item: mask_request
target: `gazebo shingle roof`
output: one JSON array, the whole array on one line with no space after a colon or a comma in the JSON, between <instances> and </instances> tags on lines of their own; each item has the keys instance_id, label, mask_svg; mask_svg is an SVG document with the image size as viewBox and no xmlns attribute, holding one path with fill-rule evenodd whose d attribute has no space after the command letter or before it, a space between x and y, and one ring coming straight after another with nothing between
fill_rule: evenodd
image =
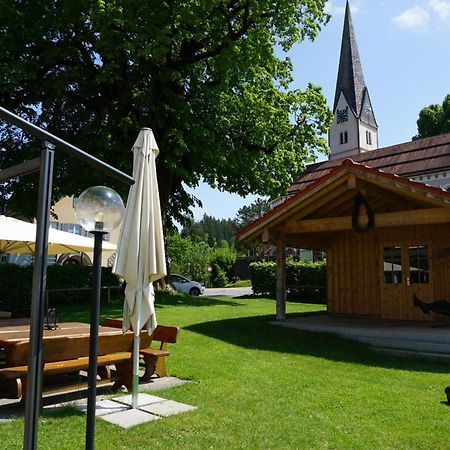
<instances>
[{"instance_id":1,"label":"gazebo shingle roof","mask_svg":"<svg viewBox=\"0 0 450 450\"><path fill-rule=\"evenodd\" d=\"M392 182L397 183L415 190L425 192L430 196L441 199L445 203L450 204L450 193L441 188L410 180L393 172L384 170L379 167L376 168L363 162L347 158L337 160L333 160L333 166L328 168L328 170L318 171L321 175L317 178L312 179L303 185L303 189L299 190L280 204L256 220L239 231L236 236L240 239L247 235L249 232L270 222L272 218L287 210L320 186L328 182L333 177L340 173L352 168L358 172L371 174ZM447 135L450 142L450 134Z\"/></svg>"},{"instance_id":2,"label":"gazebo shingle roof","mask_svg":"<svg viewBox=\"0 0 450 450\"><path fill-rule=\"evenodd\" d=\"M353 160L358 163L393 174L408 178L429 173L440 171L450 170L450 133L445 134L386 147L352 156ZM295 194L303 190L310 184L316 181L341 164L345 158L340 158L317 163L309 165L303 173L296 179L293 182L288 190L289 195Z\"/></svg>"}]
</instances>

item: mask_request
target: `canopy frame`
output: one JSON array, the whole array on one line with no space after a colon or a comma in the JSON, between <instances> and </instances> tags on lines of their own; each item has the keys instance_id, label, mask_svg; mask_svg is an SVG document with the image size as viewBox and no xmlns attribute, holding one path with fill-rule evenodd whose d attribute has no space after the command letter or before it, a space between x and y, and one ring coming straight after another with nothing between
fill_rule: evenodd
<instances>
[{"instance_id":1,"label":"canopy frame","mask_svg":"<svg viewBox=\"0 0 450 450\"><path fill-rule=\"evenodd\" d=\"M30 348L28 364L28 380L25 410L24 437L23 446L25 450L37 450L38 423L41 406L43 326L45 302L48 235L53 178L54 158L54 150L58 149L71 156L76 158L114 178L129 185L134 183L133 178L110 165L98 159L86 152L7 110L0 106L0 117L7 122L20 128L35 137L44 141L44 148L41 152L39 162L35 159L0 171L0 181L5 181L13 177L20 176L39 170L40 174L37 208L37 223L34 267L32 289L30 327Z\"/></svg>"}]
</instances>

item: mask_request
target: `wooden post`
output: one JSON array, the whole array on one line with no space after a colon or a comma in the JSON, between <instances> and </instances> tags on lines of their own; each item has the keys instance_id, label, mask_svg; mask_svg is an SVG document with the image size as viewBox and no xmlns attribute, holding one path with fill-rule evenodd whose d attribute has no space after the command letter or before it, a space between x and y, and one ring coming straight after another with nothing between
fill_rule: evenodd
<instances>
[{"instance_id":1,"label":"wooden post","mask_svg":"<svg viewBox=\"0 0 450 450\"><path fill-rule=\"evenodd\" d=\"M277 267L276 290L276 320L282 321L286 319L286 246L284 236L280 236L276 241L276 261Z\"/></svg>"}]
</instances>

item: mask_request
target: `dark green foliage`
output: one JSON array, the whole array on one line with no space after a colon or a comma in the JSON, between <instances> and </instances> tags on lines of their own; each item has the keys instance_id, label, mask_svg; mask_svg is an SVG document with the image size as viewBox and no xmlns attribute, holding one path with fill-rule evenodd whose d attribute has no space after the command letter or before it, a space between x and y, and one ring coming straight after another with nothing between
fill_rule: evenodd
<instances>
[{"instance_id":1,"label":"dark green foliage","mask_svg":"<svg viewBox=\"0 0 450 450\"><path fill-rule=\"evenodd\" d=\"M250 278L254 294L266 294L271 296L275 296L276 284L276 263L272 262L255 262L250 264L249 268L250 270Z\"/></svg>"},{"instance_id":2,"label":"dark green foliage","mask_svg":"<svg viewBox=\"0 0 450 450\"><path fill-rule=\"evenodd\" d=\"M206 241L195 241L190 237L183 237L176 233L167 236L167 254L170 261L170 272L179 274L191 279L205 283L210 279L212 284L217 287L225 286L230 278L233 276L233 270L236 259L236 252L228 247L226 240L223 247L211 248ZM208 273L208 267L212 267L212 272Z\"/></svg>"},{"instance_id":3,"label":"dark green foliage","mask_svg":"<svg viewBox=\"0 0 450 450\"><path fill-rule=\"evenodd\" d=\"M181 232L181 236L185 237L189 237L195 242L204 241L211 247L222 245L223 241L227 242L229 247L234 247L235 235L237 231L237 227L234 220L230 219L217 219L211 216L205 214L201 220L197 222L192 220Z\"/></svg>"},{"instance_id":4,"label":"dark green foliage","mask_svg":"<svg viewBox=\"0 0 450 450\"><path fill-rule=\"evenodd\" d=\"M238 211L235 220L236 226L239 231L269 211L270 207L269 201L260 198L248 206L241 207ZM236 248L241 255L250 256L256 256L266 249L267 245L255 242L241 241L236 242Z\"/></svg>"},{"instance_id":5,"label":"dark green foliage","mask_svg":"<svg viewBox=\"0 0 450 450\"><path fill-rule=\"evenodd\" d=\"M211 249L206 242L194 242L189 238L183 238L177 233L166 235L167 247L167 256L170 262L169 267L170 273L176 273L197 281L205 283L208 278L208 268L211 251Z\"/></svg>"},{"instance_id":6,"label":"dark green foliage","mask_svg":"<svg viewBox=\"0 0 450 450\"><path fill-rule=\"evenodd\" d=\"M229 281L234 275L234 266L236 259L236 253L234 250L227 247L214 249L211 255L210 262L210 267L212 268L211 277L211 283L213 287L223 287L227 285Z\"/></svg>"},{"instance_id":7,"label":"dark green foliage","mask_svg":"<svg viewBox=\"0 0 450 450\"><path fill-rule=\"evenodd\" d=\"M293 300L317 302L324 302L326 298L325 296L326 278L326 263L322 262L315 263L302 261L298 262L288 260L286 264L286 281L288 289L288 296ZM271 296L275 296L276 288L276 262L250 263L250 277L254 294L262 294Z\"/></svg>"},{"instance_id":8,"label":"dark green foliage","mask_svg":"<svg viewBox=\"0 0 450 450\"><path fill-rule=\"evenodd\" d=\"M50 308L56 306L63 304L88 302L91 298L91 281L92 267L88 266L74 265L52 265L47 267L47 285L49 304ZM25 312L30 309L31 300L32 278L33 267L2 263L0 266L0 308L9 311L18 311ZM102 286L120 286L120 279L112 273L110 268L102 268ZM71 288L80 288L82 289L71 291L53 292L51 290L68 289ZM117 290L112 291L115 297L122 294L118 288ZM106 292L102 289L102 299L106 299Z\"/></svg>"},{"instance_id":9,"label":"dark green foliage","mask_svg":"<svg viewBox=\"0 0 450 450\"><path fill-rule=\"evenodd\" d=\"M269 201L260 198L248 206L244 206L239 209L235 221L238 228L242 228L248 225L266 213L270 210L270 206Z\"/></svg>"},{"instance_id":10,"label":"dark green foliage","mask_svg":"<svg viewBox=\"0 0 450 450\"><path fill-rule=\"evenodd\" d=\"M226 275L225 271L217 264L213 264L212 267L211 277L211 281L212 287L216 287L217 288L226 286L228 282L228 278Z\"/></svg>"},{"instance_id":11,"label":"dark green foliage","mask_svg":"<svg viewBox=\"0 0 450 450\"><path fill-rule=\"evenodd\" d=\"M287 285L323 286L326 286L326 263L322 262L301 262L287 261L286 278Z\"/></svg>"},{"instance_id":12,"label":"dark green foliage","mask_svg":"<svg viewBox=\"0 0 450 450\"><path fill-rule=\"evenodd\" d=\"M31 298L32 280L32 274L33 268L30 266L21 267L14 264L0 263L0 309L8 311L21 308L27 309L29 306Z\"/></svg>"},{"instance_id":13,"label":"dark green foliage","mask_svg":"<svg viewBox=\"0 0 450 450\"><path fill-rule=\"evenodd\" d=\"M118 276L112 273L112 268L110 267L102 267L102 275L101 273L102 279L102 286L121 286L122 282L120 278L116 277Z\"/></svg>"},{"instance_id":14,"label":"dark green foliage","mask_svg":"<svg viewBox=\"0 0 450 450\"><path fill-rule=\"evenodd\" d=\"M132 157L130 150L140 128L146 126L152 128L161 151L157 161L158 178L163 215L184 222L196 199L187 193L185 187L196 187L202 179L211 186L243 196L249 193L275 196L285 191L291 181L318 152L328 153L326 134L332 117L321 88L310 84L303 90L291 89L293 64L281 51L290 51L295 44L307 39L314 40L329 18L324 12L326 0L257 0L235 1L209 0L157 2L128 1L28 1L2 0L0 11L0 104L110 164L131 173ZM77 194L90 185L109 183L125 197L128 187L57 152L54 185L54 198ZM0 125L0 166L8 167L37 155L41 144L10 128ZM36 176L32 175L9 182L3 189L11 208L33 217L35 208Z\"/></svg>"},{"instance_id":15,"label":"dark green foliage","mask_svg":"<svg viewBox=\"0 0 450 450\"><path fill-rule=\"evenodd\" d=\"M211 255L210 262L210 266L218 266L224 273L227 279L233 278L234 272L234 265L236 261L236 252L232 249L226 248L218 248L214 249Z\"/></svg>"},{"instance_id":16,"label":"dark green foliage","mask_svg":"<svg viewBox=\"0 0 450 450\"><path fill-rule=\"evenodd\" d=\"M422 109L419 114L419 119L417 120L418 134L413 139L429 137L450 132L450 94L445 97L442 105L436 104L432 104Z\"/></svg>"}]
</instances>

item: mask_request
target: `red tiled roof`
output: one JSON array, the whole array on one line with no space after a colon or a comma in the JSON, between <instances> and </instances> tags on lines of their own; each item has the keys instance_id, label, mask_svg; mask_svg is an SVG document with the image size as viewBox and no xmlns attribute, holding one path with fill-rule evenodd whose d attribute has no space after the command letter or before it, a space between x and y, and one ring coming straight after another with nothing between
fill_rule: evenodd
<instances>
[{"instance_id":1,"label":"red tiled roof","mask_svg":"<svg viewBox=\"0 0 450 450\"><path fill-rule=\"evenodd\" d=\"M322 184L335 175L349 167L354 168L359 171L378 175L396 182L399 182L412 188L419 189L438 196L442 197L446 202L450 202L450 192L438 187L431 186L421 182L417 182L391 172L387 171L357 162L349 158L345 158L326 162L338 163L333 165L327 170L321 170L317 171L323 175L319 178L312 179L307 183L305 183L302 189L294 192L292 196L235 234L238 238L246 234L251 230L266 221L273 216L285 209L290 205L306 195L310 191ZM388 147L382 150L390 149L394 147L399 147L404 144L398 146ZM442 136L447 136L450 142L450 134Z\"/></svg>"},{"instance_id":2,"label":"red tiled roof","mask_svg":"<svg viewBox=\"0 0 450 450\"><path fill-rule=\"evenodd\" d=\"M411 177L423 174L446 170L450 170L450 133L386 147L352 156L353 161L370 167L382 170L387 173L396 174L405 177ZM293 182L288 190L288 194L294 194L305 189L311 183L317 180L325 175L333 169L341 164L345 158L340 158L326 161L307 166L306 170Z\"/></svg>"}]
</instances>

